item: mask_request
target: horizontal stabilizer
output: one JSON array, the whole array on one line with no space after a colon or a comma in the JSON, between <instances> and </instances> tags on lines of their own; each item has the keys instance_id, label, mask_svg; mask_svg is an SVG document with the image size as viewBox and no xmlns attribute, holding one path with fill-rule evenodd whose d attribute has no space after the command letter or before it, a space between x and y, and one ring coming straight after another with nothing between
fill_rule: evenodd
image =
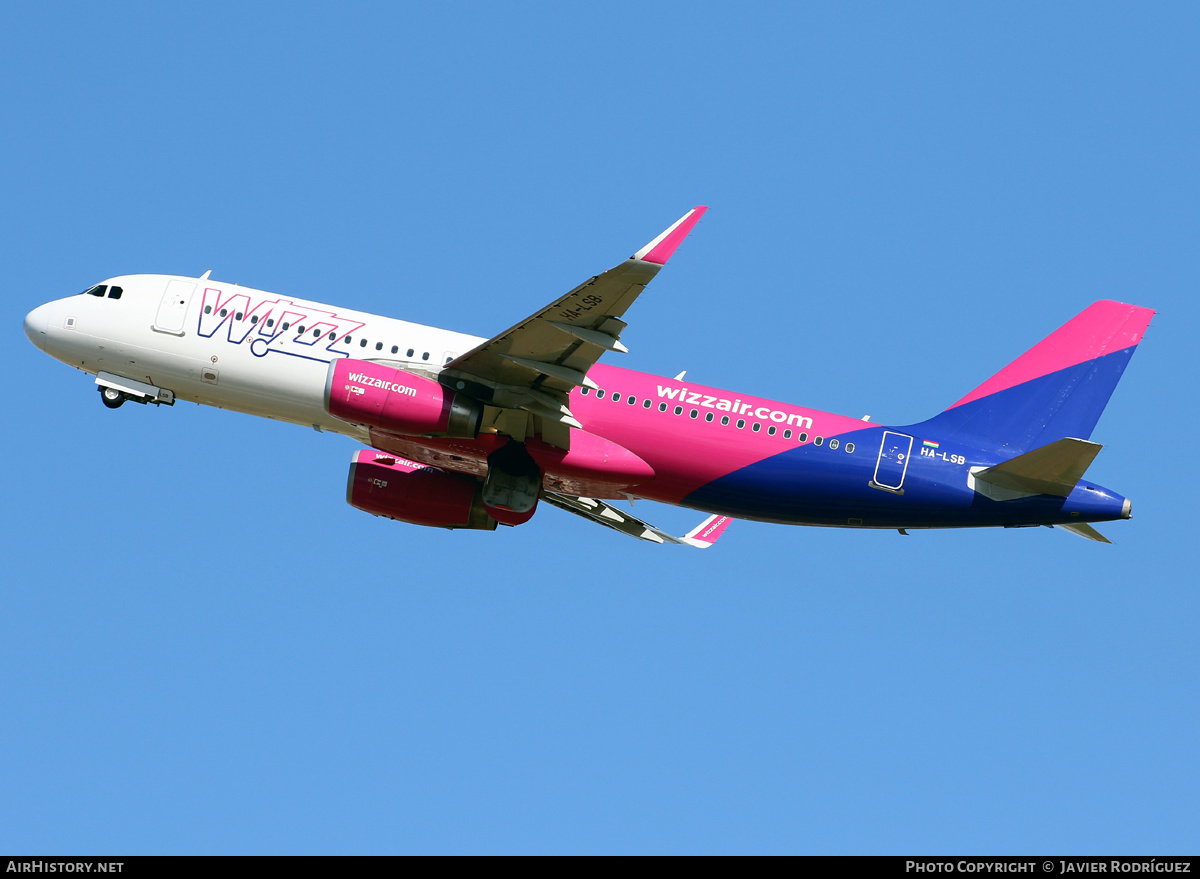
<instances>
[{"instance_id":1,"label":"horizontal stabilizer","mask_svg":"<svg viewBox=\"0 0 1200 879\"><path fill-rule=\"evenodd\" d=\"M1112 545L1112 541L1107 538L1088 524L1084 523L1071 523L1058 526L1087 539Z\"/></svg>"},{"instance_id":2,"label":"horizontal stabilizer","mask_svg":"<svg viewBox=\"0 0 1200 879\"><path fill-rule=\"evenodd\" d=\"M973 474L975 481L982 481L1009 491L1033 495L1042 494L1060 497L1068 497L1103 446L1099 444L1077 438L1064 438Z\"/></svg>"}]
</instances>

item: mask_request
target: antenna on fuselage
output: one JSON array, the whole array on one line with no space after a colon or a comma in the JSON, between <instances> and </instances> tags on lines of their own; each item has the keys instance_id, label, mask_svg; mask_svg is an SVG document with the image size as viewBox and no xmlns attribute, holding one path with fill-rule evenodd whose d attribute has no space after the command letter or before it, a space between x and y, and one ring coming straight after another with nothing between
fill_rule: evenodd
<instances>
[{"instance_id":1,"label":"antenna on fuselage","mask_svg":"<svg viewBox=\"0 0 1200 879\"><path fill-rule=\"evenodd\" d=\"M212 269L206 271L197 279L203 281L209 280Z\"/></svg>"},{"instance_id":2,"label":"antenna on fuselage","mask_svg":"<svg viewBox=\"0 0 1200 879\"><path fill-rule=\"evenodd\" d=\"M674 377L674 380L678 381L682 381L688 370L684 370Z\"/></svg>"}]
</instances>

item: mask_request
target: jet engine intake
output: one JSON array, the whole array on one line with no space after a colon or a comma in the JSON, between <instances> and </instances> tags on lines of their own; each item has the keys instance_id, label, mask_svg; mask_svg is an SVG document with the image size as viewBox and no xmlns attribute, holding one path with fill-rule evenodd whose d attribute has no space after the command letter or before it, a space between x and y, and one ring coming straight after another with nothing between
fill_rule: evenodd
<instances>
[{"instance_id":1,"label":"jet engine intake","mask_svg":"<svg viewBox=\"0 0 1200 879\"><path fill-rule=\"evenodd\" d=\"M414 524L451 529L495 530L498 522L489 515L480 497L480 485L475 479L372 450L359 450L352 459L347 486L347 501L351 506L372 514Z\"/></svg>"},{"instance_id":2,"label":"jet engine intake","mask_svg":"<svg viewBox=\"0 0 1200 879\"><path fill-rule=\"evenodd\" d=\"M330 362L325 391L325 408L330 415L350 423L366 425L404 435L473 438L478 434L483 408L479 402L427 378L393 367L373 362L343 358Z\"/></svg>"}]
</instances>

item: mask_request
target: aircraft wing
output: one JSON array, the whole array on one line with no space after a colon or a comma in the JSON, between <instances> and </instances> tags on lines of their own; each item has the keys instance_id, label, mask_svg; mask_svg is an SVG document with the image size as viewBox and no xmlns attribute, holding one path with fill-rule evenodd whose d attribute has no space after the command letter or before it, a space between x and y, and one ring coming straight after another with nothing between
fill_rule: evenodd
<instances>
[{"instance_id":1,"label":"aircraft wing","mask_svg":"<svg viewBox=\"0 0 1200 879\"><path fill-rule=\"evenodd\" d=\"M591 498L560 494L553 492L542 492L542 500L567 511L636 538L662 544L666 542L703 548L712 546L732 521L729 516L712 515L683 537L675 537L637 518L627 511L618 509L603 501Z\"/></svg>"},{"instance_id":2,"label":"aircraft wing","mask_svg":"<svg viewBox=\"0 0 1200 879\"><path fill-rule=\"evenodd\" d=\"M698 205L621 265L590 279L521 322L451 361L442 371L442 382L471 388L471 392L498 408L519 409L542 419L543 437L566 448L567 427L580 427L567 406L567 395L577 386L593 386L585 375L605 351L628 351L618 339L626 324L621 318L708 208ZM503 432L516 434L502 422L496 426Z\"/></svg>"}]
</instances>

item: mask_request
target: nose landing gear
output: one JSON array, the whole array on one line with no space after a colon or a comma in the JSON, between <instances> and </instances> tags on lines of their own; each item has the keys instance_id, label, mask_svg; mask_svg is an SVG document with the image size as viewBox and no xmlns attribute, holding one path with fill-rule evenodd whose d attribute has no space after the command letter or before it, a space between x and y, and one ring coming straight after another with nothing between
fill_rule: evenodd
<instances>
[{"instance_id":1,"label":"nose landing gear","mask_svg":"<svg viewBox=\"0 0 1200 879\"><path fill-rule=\"evenodd\" d=\"M114 409L119 407L127 400L141 404L174 405L175 396L173 391L157 387L153 385L104 372L98 372L96 379L96 383L100 390L102 401L106 407Z\"/></svg>"},{"instance_id":2,"label":"nose landing gear","mask_svg":"<svg viewBox=\"0 0 1200 879\"><path fill-rule=\"evenodd\" d=\"M99 388L103 404L108 408L113 409L117 409L126 401L127 397L123 392L115 388L110 387L100 386Z\"/></svg>"}]
</instances>

